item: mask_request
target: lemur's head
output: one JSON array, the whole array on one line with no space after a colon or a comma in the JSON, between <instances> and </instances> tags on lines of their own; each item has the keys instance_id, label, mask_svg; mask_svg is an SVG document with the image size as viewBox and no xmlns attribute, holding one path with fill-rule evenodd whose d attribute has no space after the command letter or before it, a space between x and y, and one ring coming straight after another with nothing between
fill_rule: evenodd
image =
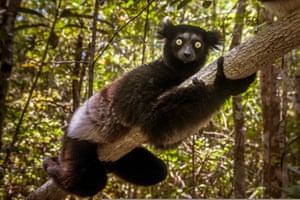
<instances>
[{"instance_id":1,"label":"lemur's head","mask_svg":"<svg viewBox=\"0 0 300 200\"><path fill-rule=\"evenodd\" d=\"M160 25L158 31L158 37L165 40L164 51L164 59L168 65L174 66L178 66L184 64L196 66L200 68L204 63L208 54L210 49L218 49L217 46L221 44L221 36L219 32L213 31L206 31L200 27L189 25L182 24L180 25L173 25L170 21L164 20Z\"/></svg>"}]
</instances>

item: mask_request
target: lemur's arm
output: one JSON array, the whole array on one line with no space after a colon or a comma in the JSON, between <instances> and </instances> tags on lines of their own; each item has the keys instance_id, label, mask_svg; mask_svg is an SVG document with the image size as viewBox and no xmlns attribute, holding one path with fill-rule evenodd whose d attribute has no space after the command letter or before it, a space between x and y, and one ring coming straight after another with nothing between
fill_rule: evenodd
<instances>
[{"instance_id":1,"label":"lemur's arm","mask_svg":"<svg viewBox=\"0 0 300 200\"><path fill-rule=\"evenodd\" d=\"M170 91L159 98L155 104L151 105L152 109L150 113L146 114L144 119L142 118L143 129L147 134L150 139L150 142L159 147L170 146L172 143L177 144L189 134L191 130L195 130L201 126L207 120L219 109L226 99L233 95L239 94L245 91L253 81L255 77L255 74L248 77L249 78L234 80L230 80L226 78L223 72L223 58L221 57L218 61L218 69L215 81L213 85L204 86L204 83L198 82L200 83L195 82L193 85L186 88L177 88Z\"/></svg>"}]
</instances>

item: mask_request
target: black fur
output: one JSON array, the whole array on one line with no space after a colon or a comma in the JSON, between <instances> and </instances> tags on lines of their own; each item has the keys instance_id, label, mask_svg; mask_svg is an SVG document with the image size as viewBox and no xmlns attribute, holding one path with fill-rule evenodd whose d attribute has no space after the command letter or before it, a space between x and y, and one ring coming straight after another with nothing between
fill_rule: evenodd
<instances>
[{"instance_id":1,"label":"black fur","mask_svg":"<svg viewBox=\"0 0 300 200\"><path fill-rule=\"evenodd\" d=\"M74 114L69 126L68 131L64 140L60 160L50 159L45 160L44 167L47 173L54 179L57 184L67 191L82 196L94 195L106 185L106 173L111 172L125 180L138 185L150 185L155 184L165 179L167 172L165 164L144 148L140 147L133 150L115 162L107 163L99 161L96 152L96 146L105 143L110 143L127 134L131 127L138 126L149 139L150 144L158 148L169 148L174 147L196 130L232 95L244 92L255 78L255 74L243 80L230 80L225 78L223 71L223 58L219 59L217 76L213 85L206 86L202 81L194 81L192 85L186 88L175 88L181 83L199 70L205 62L210 49L216 49L221 40L220 33L206 31L196 26L184 25L175 26L168 22L162 24L159 29L159 37L165 40L163 56L156 61L137 68L120 78L85 102Z\"/></svg>"},{"instance_id":2,"label":"black fur","mask_svg":"<svg viewBox=\"0 0 300 200\"><path fill-rule=\"evenodd\" d=\"M163 161L159 159L154 155L146 149L141 147L137 147L126 155L112 164L110 168L116 175L125 180L134 184L145 186L153 185L165 179L167 175L167 169Z\"/></svg>"},{"instance_id":3,"label":"black fur","mask_svg":"<svg viewBox=\"0 0 300 200\"><path fill-rule=\"evenodd\" d=\"M107 180L107 172L106 168L102 162L98 160L97 151L97 145L86 141L74 139L67 137L65 137L63 141L61 156L61 160L58 161L56 158L45 158L43 165L47 172L54 180L60 187L69 192L82 196L88 196L96 193L104 188L106 184Z\"/></svg>"},{"instance_id":4,"label":"black fur","mask_svg":"<svg viewBox=\"0 0 300 200\"><path fill-rule=\"evenodd\" d=\"M251 82L254 80L254 75L242 80L230 80L225 78L223 71L223 58L221 57L218 61L218 68L216 80L213 85L206 86L202 83L194 84L187 88L176 88L169 91L167 95L164 95L158 98L151 108L149 112L145 113L141 119L141 124L143 132L149 137L150 142L159 148L171 148L177 145L191 133L199 128L199 124L200 124L208 120L212 114L216 112L230 95L236 95L246 90Z\"/></svg>"}]
</instances>

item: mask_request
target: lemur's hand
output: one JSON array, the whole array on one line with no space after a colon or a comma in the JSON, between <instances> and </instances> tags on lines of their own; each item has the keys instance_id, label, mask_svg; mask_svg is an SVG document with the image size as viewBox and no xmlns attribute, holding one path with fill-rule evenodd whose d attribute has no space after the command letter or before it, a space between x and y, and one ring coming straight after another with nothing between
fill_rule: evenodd
<instances>
[{"instance_id":1,"label":"lemur's hand","mask_svg":"<svg viewBox=\"0 0 300 200\"><path fill-rule=\"evenodd\" d=\"M201 87L205 88L206 87L204 81L197 78L193 78L192 81L193 85L199 87Z\"/></svg>"},{"instance_id":2,"label":"lemur's hand","mask_svg":"<svg viewBox=\"0 0 300 200\"><path fill-rule=\"evenodd\" d=\"M216 78L214 84L220 91L222 93L226 95L237 95L242 93L246 91L250 85L255 79L256 75L256 73L253 74L247 77L246 78L233 80L225 78L224 69L223 62L224 64L224 58L223 56L219 58L217 62L217 69Z\"/></svg>"}]
</instances>

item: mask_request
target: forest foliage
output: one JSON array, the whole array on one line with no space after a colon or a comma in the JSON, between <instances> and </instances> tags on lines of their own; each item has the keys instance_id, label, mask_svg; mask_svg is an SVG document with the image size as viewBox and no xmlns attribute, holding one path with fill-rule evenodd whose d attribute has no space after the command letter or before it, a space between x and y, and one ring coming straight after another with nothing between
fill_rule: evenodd
<instances>
[{"instance_id":1,"label":"forest foliage","mask_svg":"<svg viewBox=\"0 0 300 200\"><path fill-rule=\"evenodd\" d=\"M47 156L57 156L60 148L64 128L68 123L75 109L89 97L89 80L93 74L92 89L95 93L126 72L144 63L149 62L161 56L163 41L156 39L156 27L165 16L176 24L185 23L196 25L209 30L219 30L224 37L224 43L219 52L212 52L208 62L213 60L229 50L235 21L237 1L193 0L153 0L141 1L127 0L99 1L98 12L96 16L96 27L93 27L95 8L94 1L87 0L83 1L43 0L38 1L28 0L22 2L20 8L16 8L17 14L14 26L14 52L13 57L14 65L9 81L9 88L6 98L6 108L4 124L2 129L0 159L0 199L21 199L44 183L48 178L42 167L42 161ZM175 150L159 151L148 147L168 164L169 172L168 179L157 185L149 187L137 187L112 176L106 189L98 195L107 198L233 198L235 189L232 184L233 175L234 135L234 123L231 101L227 101L218 114L210 120L207 126L197 132ZM286 114L284 134L286 144L284 155L280 155L271 162L279 163L286 162L288 181L279 191L289 191L285 195L293 195L300 182L300 131L299 127L300 113L297 108L300 104L300 92L296 85L299 81L300 51L294 50L282 59L275 62L273 67L278 71L271 84L277 83L276 96L281 106L278 112ZM263 102L261 98L262 89L259 75L257 80L243 96L242 105L245 122L243 129L245 130L245 172L246 198L264 198L263 170L264 136L264 118L269 117L262 114ZM266 26L262 19L263 8L256 0L248 0L243 20L244 26L242 36L242 43ZM93 30L96 30L95 40L92 39ZM288 159L280 160L284 156Z\"/></svg>"}]
</instances>

